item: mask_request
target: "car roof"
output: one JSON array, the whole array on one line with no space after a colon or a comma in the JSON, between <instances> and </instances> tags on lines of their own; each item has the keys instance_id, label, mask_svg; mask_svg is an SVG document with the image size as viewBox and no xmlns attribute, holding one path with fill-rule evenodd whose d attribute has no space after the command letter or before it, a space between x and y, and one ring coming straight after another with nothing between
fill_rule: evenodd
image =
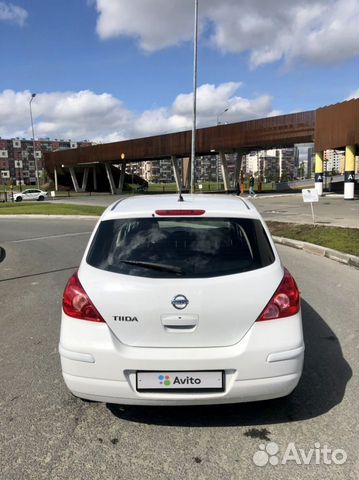
<instances>
[{"instance_id":1,"label":"car roof","mask_svg":"<svg viewBox=\"0 0 359 480\"><path fill-rule=\"evenodd\" d=\"M147 195L123 197L108 207L102 216L101 220L106 220L120 218L137 218L142 217L155 216L156 210L192 210L196 209L206 211L202 216L223 217L243 217L260 219L261 217L255 207L248 201L236 195L220 194L206 194L182 195L183 201L179 203L179 194L173 194L171 195L166 194L162 195Z\"/></svg>"}]
</instances>

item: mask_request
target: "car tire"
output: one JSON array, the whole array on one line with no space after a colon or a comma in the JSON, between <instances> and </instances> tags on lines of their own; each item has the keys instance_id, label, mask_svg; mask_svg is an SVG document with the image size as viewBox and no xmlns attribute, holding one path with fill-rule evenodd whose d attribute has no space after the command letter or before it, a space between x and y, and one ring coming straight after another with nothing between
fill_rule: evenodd
<instances>
[{"instance_id":1,"label":"car tire","mask_svg":"<svg viewBox=\"0 0 359 480\"><path fill-rule=\"evenodd\" d=\"M22 201L22 197L16 197L15 201L17 202L21 202Z\"/></svg>"},{"instance_id":2,"label":"car tire","mask_svg":"<svg viewBox=\"0 0 359 480\"><path fill-rule=\"evenodd\" d=\"M38 198L38 201L43 201L44 200L44 196L40 195Z\"/></svg>"}]
</instances>

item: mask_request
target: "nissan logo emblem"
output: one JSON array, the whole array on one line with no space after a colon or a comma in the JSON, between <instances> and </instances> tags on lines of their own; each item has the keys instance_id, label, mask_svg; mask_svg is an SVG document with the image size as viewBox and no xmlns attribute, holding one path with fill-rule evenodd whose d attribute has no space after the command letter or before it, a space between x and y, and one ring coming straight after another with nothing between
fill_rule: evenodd
<instances>
[{"instance_id":1,"label":"nissan logo emblem","mask_svg":"<svg viewBox=\"0 0 359 480\"><path fill-rule=\"evenodd\" d=\"M171 302L174 308L181 310L185 308L189 303L188 299L183 295L176 295Z\"/></svg>"}]
</instances>

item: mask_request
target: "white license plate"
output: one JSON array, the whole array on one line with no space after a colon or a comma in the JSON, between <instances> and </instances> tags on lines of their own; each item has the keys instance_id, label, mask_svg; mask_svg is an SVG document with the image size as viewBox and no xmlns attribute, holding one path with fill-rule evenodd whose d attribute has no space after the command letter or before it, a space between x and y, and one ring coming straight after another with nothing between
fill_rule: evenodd
<instances>
[{"instance_id":1,"label":"white license plate","mask_svg":"<svg viewBox=\"0 0 359 480\"><path fill-rule=\"evenodd\" d=\"M139 371L137 374L137 391L154 390L166 391L173 390L223 390L224 388L223 371Z\"/></svg>"}]
</instances>

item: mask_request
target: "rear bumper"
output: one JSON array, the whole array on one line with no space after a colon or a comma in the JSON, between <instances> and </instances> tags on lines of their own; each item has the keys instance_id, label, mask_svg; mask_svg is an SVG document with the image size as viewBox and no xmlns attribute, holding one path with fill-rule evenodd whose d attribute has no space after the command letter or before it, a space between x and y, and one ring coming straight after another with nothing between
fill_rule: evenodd
<instances>
[{"instance_id":1,"label":"rear bumper","mask_svg":"<svg viewBox=\"0 0 359 480\"><path fill-rule=\"evenodd\" d=\"M83 398L111 403L153 405L186 405L231 403L261 400L286 396L296 387L302 372L304 352L301 318L299 314L286 319L255 323L242 340L238 344L226 347L206 348L153 348L131 347L121 344L114 336L106 324L99 324L73 319L63 315L59 348L63 375L66 385L73 394ZM200 392L196 393L172 392L137 392L136 387L136 373L139 370L167 371L172 370L194 371L199 370L223 370L225 378L225 390L220 392Z\"/></svg>"},{"instance_id":2,"label":"rear bumper","mask_svg":"<svg viewBox=\"0 0 359 480\"><path fill-rule=\"evenodd\" d=\"M292 392L298 383L301 374L293 374L262 379L235 381L228 386L225 392L214 394L203 393L195 394L189 394L177 393L173 394L165 393L139 393L130 388L127 382L92 379L74 376L64 373L63 376L68 389L76 396L91 400L109 403L113 403L137 405L196 405L234 403L246 402L271 399L285 396ZM133 373L133 378L129 381L135 385L135 373Z\"/></svg>"}]
</instances>

